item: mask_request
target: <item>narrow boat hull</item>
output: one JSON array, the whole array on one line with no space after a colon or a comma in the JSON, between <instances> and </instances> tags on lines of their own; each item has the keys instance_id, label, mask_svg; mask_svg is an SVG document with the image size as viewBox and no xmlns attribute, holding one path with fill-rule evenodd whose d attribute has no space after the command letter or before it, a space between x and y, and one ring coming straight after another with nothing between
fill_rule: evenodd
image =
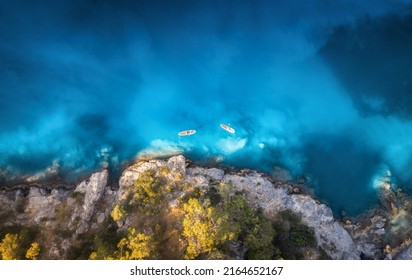
<instances>
[{"instance_id":1,"label":"narrow boat hull","mask_svg":"<svg viewBox=\"0 0 412 280\"><path fill-rule=\"evenodd\" d=\"M227 125L223 124L220 124L220 127L230 133L234 134L235 132L235 130L231 127Z\"/></svg>"},{"instance_id":2,"label":"narrow boat hull","mask_svg":"<svg viewBox=\"0 0 412 280\"><path fill-rule=\"evenodd\" d=\"M196 133L196 130L186 130L179 132L178 135L181 136L187 136L192 135Z\"/></svg>"}]
</instances>

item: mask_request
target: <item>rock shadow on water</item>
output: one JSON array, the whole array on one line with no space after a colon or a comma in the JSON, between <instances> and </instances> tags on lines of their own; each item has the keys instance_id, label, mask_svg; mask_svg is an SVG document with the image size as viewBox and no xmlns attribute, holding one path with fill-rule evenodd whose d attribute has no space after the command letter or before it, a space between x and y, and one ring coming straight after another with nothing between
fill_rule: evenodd
<instances>
[{"instance_id":1,"label":"rock shadow on water","mask_svg":"<svg viewBox=\"0 0 412 280\"><path fill-rule=\"evenodd\" d=\"M371 178L376 171L380 162L378 155L365 149L360 145L348 139L334 136L324 136L311 139L305 147L307 159L306 173L312 178L312 186L315 191L315 195L328 203L337 217L344 211L348 215L355 216L367 210L378 203L376 191L371 186Z\"/></svg>"},{"instance_id":2,"label":"rock shadow on water","mask_svg":"<svg viewBox=\"0 0 412 280\"><path fill-rule=\"evenodd\" d=\"M412 78L410 71L412 64L412 58L410 51L412 44L410 37L412 30L412 14L404 17L390 15L377 19L365 18L357 22L356 26L340 26L333 31L328 41L319 53L331 67L337 77L350 95L356 107L365 115L381 114L385 115L393 114L410 117L412 116L412 99L410 93L412 89ZM370 100L384 100L385 106L375 106L376 102Z\"/></svg>"}]
</instances>

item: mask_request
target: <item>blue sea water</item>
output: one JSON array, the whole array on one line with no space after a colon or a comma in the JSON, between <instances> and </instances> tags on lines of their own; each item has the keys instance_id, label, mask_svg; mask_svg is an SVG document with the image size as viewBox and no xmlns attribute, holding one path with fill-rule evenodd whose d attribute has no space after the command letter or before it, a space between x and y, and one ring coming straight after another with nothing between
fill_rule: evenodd
<instances>
[{"instance_id":1,"label":"blue sea water","mask_svg":"<svg viewBox=\"0 0 412 280\"><path fill-rule=\"evenodd\" d=\"M246 167L270 172L277 166L288 169L294 177L305 176L310 179L316 195L329 204L336 214L343 210L352 215L359 214L378 202L373 180L390 170L402 188L411 191L412 127L412 40L411 0L377 1L373 5L368 1L312 1L100 1L63 1L0 1L0 164L4 173L23 176L39 174L48 168L76 176L108 164L114 168L141 154L184 153L199 163L217 159L219 163L242 168ZM229 123L237 131L233 135L219 128L219 123ZM177 132L194 128L198 133L188 137L178 137Z\"/></svg>"}]
</instances>

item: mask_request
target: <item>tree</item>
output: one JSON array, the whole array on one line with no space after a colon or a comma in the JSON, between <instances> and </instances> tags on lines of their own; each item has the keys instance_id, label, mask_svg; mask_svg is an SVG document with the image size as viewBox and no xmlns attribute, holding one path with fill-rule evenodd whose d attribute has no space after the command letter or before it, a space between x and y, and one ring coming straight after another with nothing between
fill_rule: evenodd
<instances>
[{"instance_id":1,"label":"tree","mask_svg":"<svg viewBox=\"0 0 412 280\"><path fill-rule=\"evenodd\" d=\"M191 198L183 207L184 212L182 236L187 239L187 246L185 258L190 259L198 258L202 255L207 258L221 258L227 255L231 250L228 245L238 240L242 242L247 249L247 257L251 259L269 259L278 253L272 244L275 235L275 231L271 223L266 220L251 207L248 204L242 195L233 193L228 185L222 185L219 194L221 198L215 206L210 206L210 201L206 199L201 203L199 199Z\"/></svg>"},{"instance_id":2,"label":"tree","mask_svg":"<svg viewBox=\"0 0 412 280\"><path fill-rule=\"evenodd\" d=\"M276 233L271 223L265 219L250 206L248 204L242 195L233 193L233 191L229 185L221 184L219 192L222 198L222 200L219 206L221 208L219 216L222 217L227 217L227 221L223 223L220 229L221 234L231 234L227 240L235 240L239 238L248 249L247 258L252 259L270 259L275 255L279 254L278 250L274 247L272 243ZM231 229L231 231L229 231L224 227Z\"/></svg>"},{"instance_id":3,"label":"tree","mask_svg":"<svg viewBox=\"0 0 412 280\"><path fill-rule=\"evenodd\" d=\"M116 246L115 244L110 244L110 241L102 239L105 236L95 235L93 242L94 244L94 251L90 254L89 259L92 260L103 260L112 259L113 254L115 250L116 249L111 247Z\"/></svg>"},{"instance_id":4,"label":"tree","mask_svg":"<svg viewBox=\"0 0 412 280\"><path fill-rule=\"evenodd\" d=\"M114 218L122 218L128 213L137 209L143 214L149 214L151 215L160 213L161 206L164 200L164 187L160 179L156 177L155 173L149 169L148 171L142 172L134 183L126 189L125 193L122 198L119 202L119 207L113 209L112 216Z\"/></svg>"},{"instance_id":5,"label":"tree","mask_svg":"<svg viewBox=\"0 0 412 280\"><path fill-rule=\"evenodd\" d=\"M0 249L1 255L3 260L16 260L20 258L19 249L20 244L18 235L17 234L13 234L7 233L0 244Z\"/></svg>"},{"instance_id":6,"label":"tree","mask_svg":"<svg viewBox=\"0 0 412 280\"><path fill-rule=\"evenodd\" d=\"M118 245L119 250L118 253L119 259L128 260L156 259L157 257L156 243L154 241L153 237L142 233L138 233L135 228L130 228L127 237L121 239Z\"/></svg>"},{"instance_id":7,"label":"tree","mask_svg":"<svg viewBox=\"0 0 412 280\"><path fill-rule=\"evenodd\" d=\"M89 260L99 260L99 258L97 252L92 252L90 255Z\"/></svg>"},{"instance_id":8,"label":"tree","mask_svg":"<svg viewBox=\"0 0 412 280\"><path fill-rule=\"evenodd\" d=\"M207 201L205 206L201 205L198 199L191 198L183 207L185 216L183 222L183 236L186 237L188 244L185 257L187 259L193 259L204 253L208 253L212 251L216 244L216 234L213 227L212 217L214 213L214 209L207 204Z\"/></svg>"},{"instance_id":9,"label":"tree","mask_svg":"<svg viewBox=\"0 0 412 280\"><path fill-rule=\"evenodd\" d=\"M126 212L122 206L118 204L116 204L111 213L111 215L114 221L117 222L125 218L126 214Z\"/></svg>"},{"instance_id":10,"label":"tree","mask_svg":"<svg viewBox=\"0 0 412 280\"><path fill-rule=\"evenodd\" d=\"M315 236L313 230L303 223L300 216L289 210L287 210L280 213L280 218L277 222L276 228L278 229L279 233L276 237L274 244L279 247L281 252L281 256L285 259L305 259L305 252L308 247L317 248ZM320 253L321 257L328 257L321 250Z\"/></svg>"},{"instance_id":11,"label":"tree","mask_svg":"<svg viewBox=\"0 0 412 280\"><path fill-rule=\"evenodd\" d=\"M0 243L0 252L2 260L11 260L24 259L27 251L30 247L35 237L37 231L35 228L25 227L10 227L8 233L4 235L3 239Z\"/></svg>"},{"instance_id":12,"label":"tree","mask_svg":"<svg viewBox=\"0 0 412 280\"><path fill-rule=\"evenodd\" d=\"M147 171L140 174L139 178L135 181L134 186L133 200L137 202L138 204L143 205L149 204L152 205L156 205L160 200L162 194L161 183L158 178L154 175L153 171Z\"/></svg>"},{"instance_id":13,"label":"tree","mask_svg":"<svg viewBox=\"0 0 412 280\"><path fill-rule=\"evenodd\" d=\"M117 232L117 228L112 222L103 226L103 230L99 232L94 235L92 243L92 251L89 256L89 259L94 260L107 260L116 258L115 252L117 249L117 245L121 238L123 234Z\"/></svg>"},{"instance_id":14,"label":"tree","mask_svg":"<svg viewBox=\"0 0 412 280\"><path fill-rule=\"evenodd\" d=\"M33 242L31 245L31 246L27 251L25 257L28 259L36 260L40 252L40 247L38 243L37 242Z\"/></svg>"},{"instance_id":15,"label":"tree","mask_svg":"<svg viewBox=\"0 0 412 280\"><path fill-rule=\"evenodd\" d=\"M248 259L272 259L276 255L280 253L278 250L276 250L272 243L275 236L275 231L271 223L261 217L257 217L256 222L253 226L251 225L246 236L244 240L244 244L249 248L247 256L248 256Z\"/></svg>"}]
</instances>

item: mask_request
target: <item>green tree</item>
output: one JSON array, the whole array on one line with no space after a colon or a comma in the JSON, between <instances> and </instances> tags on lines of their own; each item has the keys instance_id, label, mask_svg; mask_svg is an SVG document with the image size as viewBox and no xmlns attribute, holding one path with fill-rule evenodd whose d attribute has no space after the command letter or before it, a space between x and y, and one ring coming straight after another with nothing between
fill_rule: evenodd
<instances>
[{"instance_id":1,"label":"green tree","mask_svg":"<svg viewBox=\"0 0 412 280\"><path fill-rule=\"evenodd\" d=\"M263 218L258 216L255 220L256 222L254 225L250 225L248 232L244 240L244 244L248 247L248 254L247 252L248 259L272 259L274 256L279 254L279 250L274 247L272 242L275 236L275 231L271 223Z\"/></svg>"},{"instance_id":2,"label":"green tree","mask_svg":"<svg viewBox=\"0 0 412 280\"><path fill-rule=\"evenodd\" d=\"M275 244L279 247L281 252L281 256L285 259L305 259L305 248L310 247L317 249L316 241L314 231L302 222L300 216L293 212L289 210L279 213L281 214L276 226L279 232L275 239ZM326 256L322 251L320 251L320 254Z\"/></svg>"},{"instance_id":3,"label":"green tree","mask_svg":"<svg viewBox=\"0 0 412 280\"><path fill-rule=\"evenodd\" d=\"M89 259L94 260L102 260L113 259L116 257L115 252L117 249L117 245L121 238L122 234L117 232L118 227L113 224L114 223L110 223L103 226L104 230L97 233L93 236L92 241L93 239L92 246L92 251L89 256Z\"/></svg>"},{"instance_id":4,"label":"green tree","mask_svg":"<svg viewBox=\"0 0 412 280\"><path fill-rule=\"evenodd\" d=\"M93 251L90 255L89 259L93 260L97 260L112 259L115 250L111 248L112 246L106 242L98 235L97 234L94 238L94 247L95 251Z\"/></svg>"},{"instance_id":5,"label":"green tree","mask_svg":"<svg viewBox=\"0 0 412 280\"><path fill-rule=\"evenodd\" d=\"M225 222L220 230L224 233L229 232L224 228L226 227L230 228L231 238L227 239L228 241L237 239L241 240L248 250L247 254L247 258L252 259L270 259L279 254L279 250L274 247L272 243L276 233L271 223L253 209L247 202L241 194L235 194L229 185L221 184L219 193L223 199L219 205L221 208L219 216L223 217L227 217L228 221Z\"/></svg>"}]
</instances>

